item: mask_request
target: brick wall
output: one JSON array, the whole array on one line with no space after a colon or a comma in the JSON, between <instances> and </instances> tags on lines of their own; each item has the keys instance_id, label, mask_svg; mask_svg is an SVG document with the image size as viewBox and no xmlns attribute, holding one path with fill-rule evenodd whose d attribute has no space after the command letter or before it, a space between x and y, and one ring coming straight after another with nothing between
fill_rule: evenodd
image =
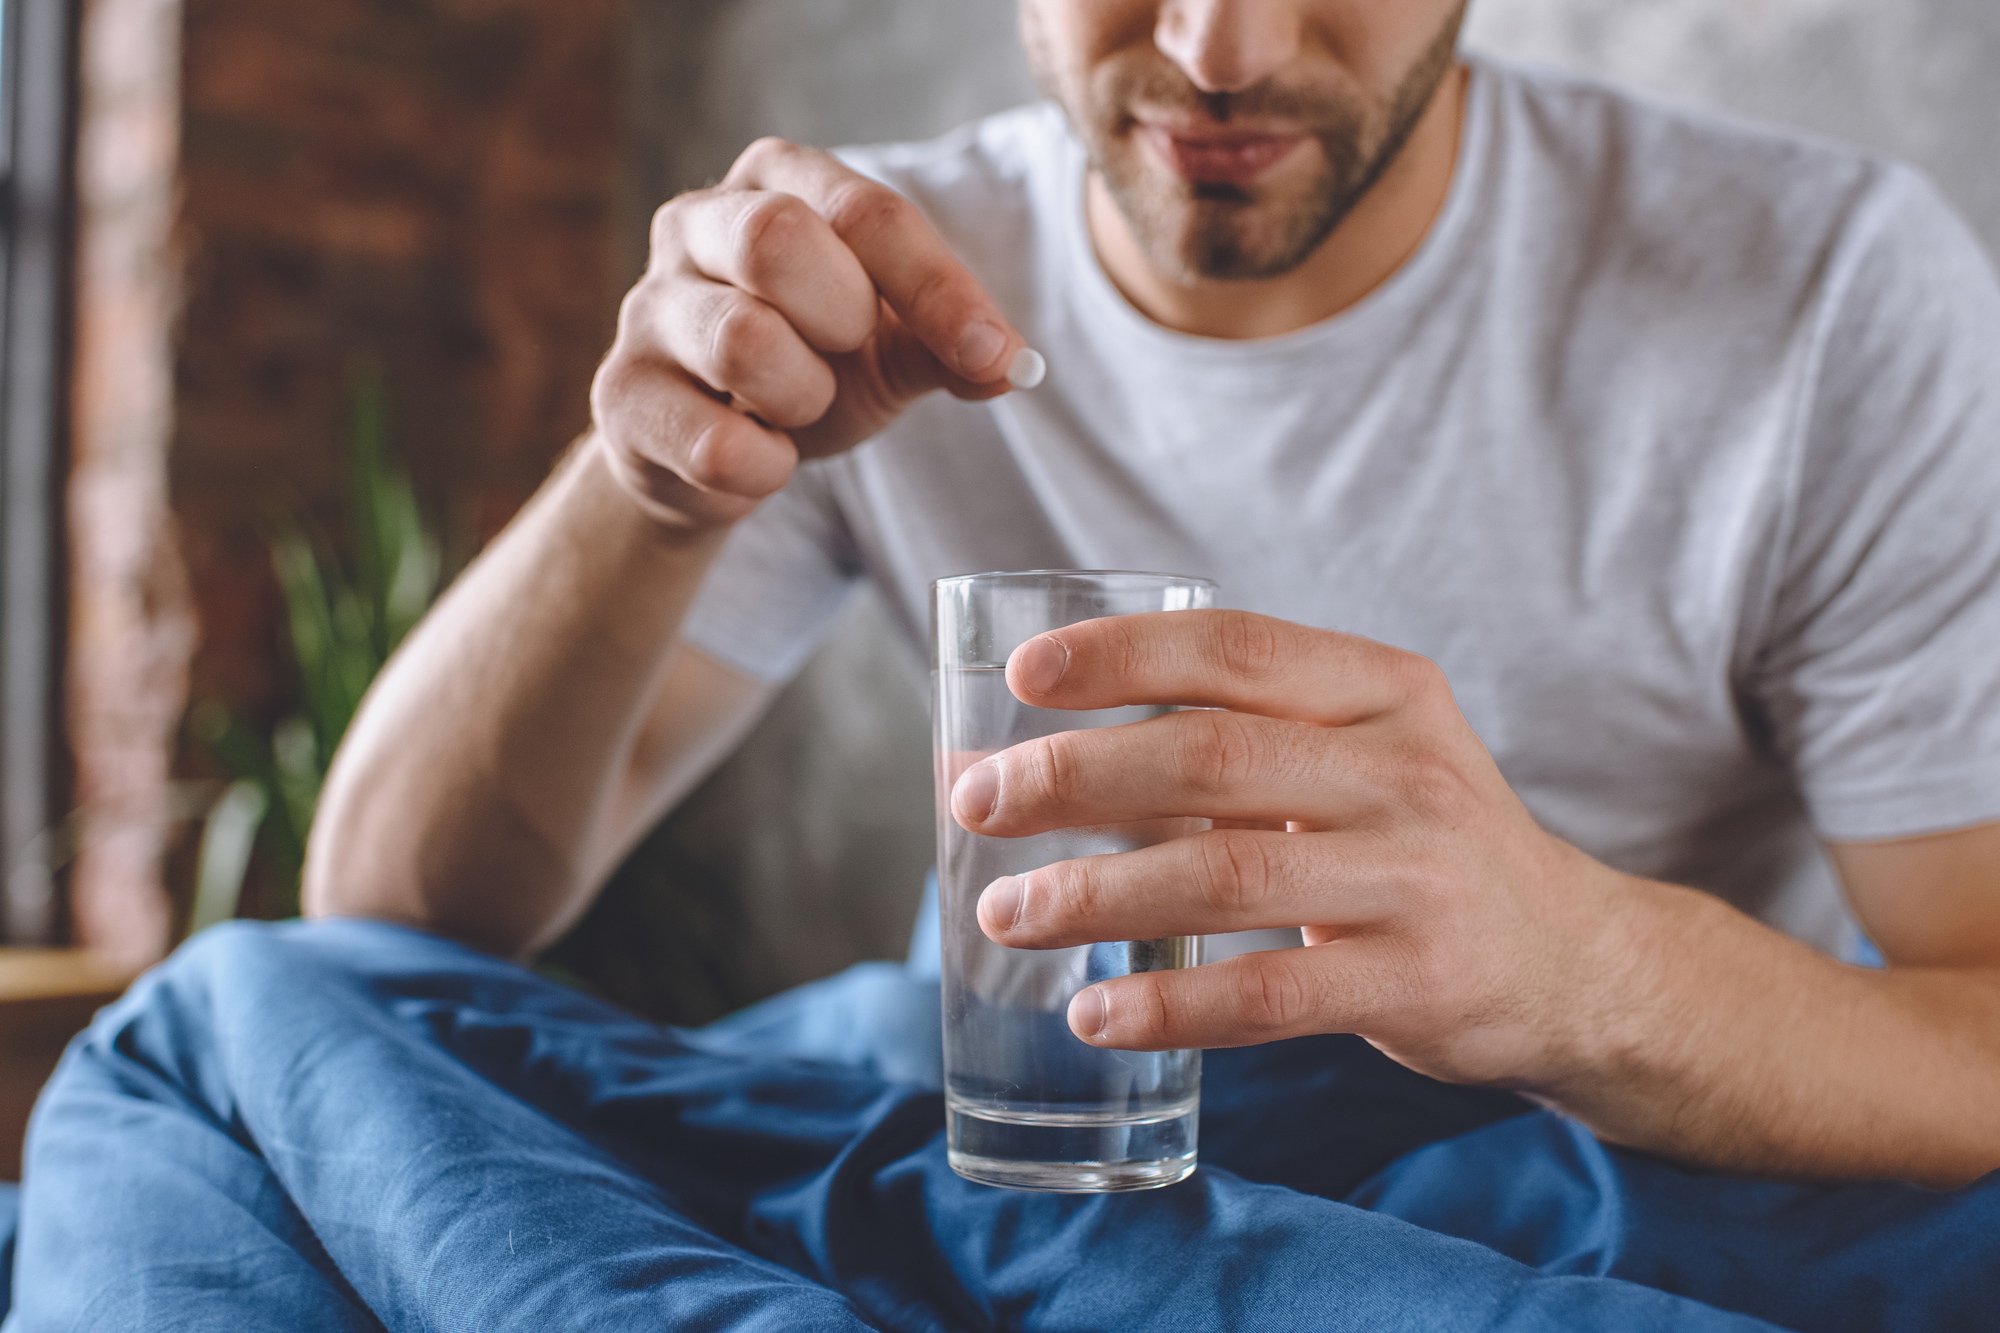
<instances>
[{"instance_id":1,"label":"brick wall","mask_svg":"<svg viewBox=\"0 0 2000 1333\"><path fill-rule=\"evenodd\" d=\"M171 919L156 884L167 824L168 739L178 723L195 628L166 500L172 409L172 331L179 276L171 245L178 122L176 60L180 0L91 0L83 6L79 48L82 85L77 169L76 322L69 505L71 613L67 693L78 806L89 814L70 885L73 926L78 938L130 967L148 963L166 945Z\"/></svg>"},{"instance_id":2,"label":"brick wall","mask_svg":"<svg viewBox=\"0 0 2000 1333\"><path fill-rule=\"evenodd\" d=\"M92 0L86 12L77 472L74 488L72 733L80 797L99 807L70 886L79 939L137 960L166 946L172 915L163 889L169 765L199 773L203 758L178 733L186 699L217 698L254 717L289 705L291 679L263 534L272 507L305 508L337 531L348 366L367 353L385 366L394 441L463 550L497 530L586 421L588 378L610 335L624 276L618 224L622 140L619 0Z\"/></svg>"},{"instance_id":3,"label":"brick wall","mask_svg":"<svg viewBox=\"0 0 2000 1333\"><path fill-rule=\"evenodd\" d=\"M179 349L171 483L204 637L193 667L193 691L268 712L286 691L275 594L258 525L265 506L298 501L337 521L347 365L356 354L377 353L386 363L393 437L433 504L448 507L464 544L495 529L540 480L553 456L586 424L588 379L610 336L623 274L616 230L620 158L617 0L318 0L312 5L273 5L261 0L187 0L182 155L186 304Z\"/></svg>"}]
</instances>

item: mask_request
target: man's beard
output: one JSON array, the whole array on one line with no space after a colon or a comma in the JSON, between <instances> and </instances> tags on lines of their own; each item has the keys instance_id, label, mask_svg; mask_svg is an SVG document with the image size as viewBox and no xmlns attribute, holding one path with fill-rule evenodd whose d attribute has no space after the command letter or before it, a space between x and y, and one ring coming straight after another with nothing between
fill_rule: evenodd
<instances>
[{"instance_id":1,"label":"man's beard","mask_svg":"<svg viewBox=\"0 0 2000 1333\"><path fill-rule=\"evenodd\" d=\"M1115 62L1100 68L1086 89L1087 106L1074 105L1040 59L1045 85L1063 103L1110 195L1153 264L1178 280L1243 280L1279 277L1303 265L1392 165L1454 62L1463 8L1451 18L1385 104L1370 103L1345 90L1285 86L1268 80L1237 93L1203 94L1165 58ZM1135 128L1134 107L1223 126L1234 120L1270 117L1300 125L1319 149L1317 167L1304 185L1200 183L1149 168Z\"/></svg>"}]
</instances>

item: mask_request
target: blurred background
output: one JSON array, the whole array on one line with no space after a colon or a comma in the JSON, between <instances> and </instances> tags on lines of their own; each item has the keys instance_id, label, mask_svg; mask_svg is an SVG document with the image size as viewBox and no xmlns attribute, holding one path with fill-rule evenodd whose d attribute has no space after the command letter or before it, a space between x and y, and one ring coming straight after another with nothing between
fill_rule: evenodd
<instances>
[{"instance_id":1,"label":"blurred background","mask_svg":"<svg viewBox=\"0 0 2000 1333\"><path fill-rule=\"evenodd\" d=\"M718 177L749 139L769 132L820 145L929 135L1032 96L1009 5L996 0L452 0L4 0L0 139L5 257L0 354L0 630L0 835L9 972L0 976L0 1017L45 1007L6 1042L0 1087L33 1088L32 1070L93 998L209 920L294 911L298 848L326 758L370 673L433 594L508 518L587 422L586 389L660 201ZM921 669L866 597L740 752L651 837L548 965L654 1017L692 1023L861 958L900 955L930 853L932 819ZM1921 164L2000 250L2000 6L1980 0L1474 0L1467 45L1857 142Z\"/></svg>"}]
</instances>

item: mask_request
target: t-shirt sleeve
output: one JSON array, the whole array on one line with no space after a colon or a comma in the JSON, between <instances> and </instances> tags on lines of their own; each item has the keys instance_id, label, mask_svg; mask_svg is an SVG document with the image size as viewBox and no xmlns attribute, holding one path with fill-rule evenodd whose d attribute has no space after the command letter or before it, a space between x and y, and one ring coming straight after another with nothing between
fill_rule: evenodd
<instances>
[{"instance_id":1,"label":"t-shirt sleeve","mask_svg":"<svg viewBox=\"0 0 2000 1333\"><path fill-rule=\"evenodd\" d=\"M1832 840L1876 840L1963 828L2000 820L2000 280L1976 239L1921 177L1900 169L1890 172L1855 222L1859 238L1847 256L1833 259L1818 369L1799 447L1795 504L1755 680L1756 700L1781 755L1791 764L1819 833Z\"/></svg>"},{"instance_id":2,"label":"t-shirt sleeve","mask_svg":"<svg viewBox=\"0 0 2000 1333\"><path fill-rule=\"evenodd\" d=\"M683 626L681 638L719 661L754 678L773 683L789 681L833 628L861 576L860 564L823 464L806 464L785 489L763 503L731 533Z\"/></svg>"}]
</instances>

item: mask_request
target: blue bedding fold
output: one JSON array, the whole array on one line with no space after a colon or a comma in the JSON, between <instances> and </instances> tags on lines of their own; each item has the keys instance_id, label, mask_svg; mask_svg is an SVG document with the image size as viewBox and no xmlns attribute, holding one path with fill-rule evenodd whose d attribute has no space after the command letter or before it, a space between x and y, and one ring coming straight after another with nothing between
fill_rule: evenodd
<instances>
[{"instance_id":1,"label":"blue bedding fold","mask_svg":"<svg viewBox=\"0 0 2000 1333\"><path fill-rule=\"evenodd\" d=\"M1081 1197L1015 1193L964 1183L945 1166L939 1097L852 1042L836 1061L796 1059L814 1025L845 1033L895 1031L898 991L921 1002L925 983L867 969L793 1004L694 1034L650 1026L516 966L379 922L215 928L144 979L72 1046L36 1113L28 1151L8 1332L50 1329L1285 1329L1844 1329L1988 1327L2000 1278L2000 1182L1944 1193L1891 1184L1820 1189L1700 1176L1602 1146L1564 1121L1500 1094L1447 1088L1406 1072L1352 1039L1323 1038L1213 1055L1206 1079L1201 1170L1186 1184L1146 1194Z\"/></svg>"}]
</instances>

